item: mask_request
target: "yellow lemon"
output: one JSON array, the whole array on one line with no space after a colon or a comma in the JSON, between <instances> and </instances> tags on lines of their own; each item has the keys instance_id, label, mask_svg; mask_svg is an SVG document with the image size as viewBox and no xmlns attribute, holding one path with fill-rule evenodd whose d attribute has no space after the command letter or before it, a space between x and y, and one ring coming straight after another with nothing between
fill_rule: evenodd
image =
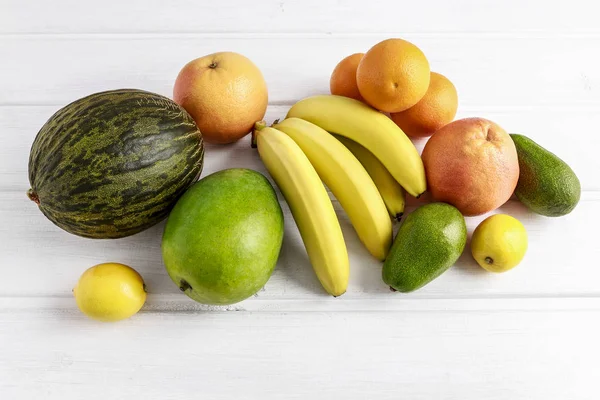
<instances>
[{"instance_id":1,"label":"yellow lemon","mask_svg":"<svg viewBox=\"0 0 600 400\"><path fill-rule=\"evenodd\" d=\"M105 263L91 267L83 273L73 291L79 309L90 318L102 321L116 321L128 318L137 313L145 303L146 297L145 285L141 276L131 267L117 263Z\"/></svg>"},{"instance_id":2,"label":"yellow lemon","mask_svg":"<svg viewBox=\"0 0 600 400\"><path fill-rule=\"evenodd\" d=\"M473 234L471 244L471 251L474 258L481 267L489 271L498 273L507 271L513 268L521 262L527 250L528 244L527 232L521 222L511 216L503 214L497 214L487 218L478 225Z\"/></svg>"}]
</instances>

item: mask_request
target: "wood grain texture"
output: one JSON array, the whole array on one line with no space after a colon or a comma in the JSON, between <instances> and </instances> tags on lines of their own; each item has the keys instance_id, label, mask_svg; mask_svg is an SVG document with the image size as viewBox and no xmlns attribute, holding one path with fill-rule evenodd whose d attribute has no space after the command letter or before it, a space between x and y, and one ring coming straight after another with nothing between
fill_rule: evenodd
<instances>
[{"instance_id":1,"label":"wood grain texture","mask_svg":"<svg viewBox=\"0 0 600 400\"><path fill-rule=\"evenodd\" d=\"M562 3L539 0L475 1L305 0L226 1L158 0L105 1L94 5L74 0L36 1L0 0L0 337L0 399L117 399L142 396L147 399L203 398L212 399L353 399L544 400L548 399L597 400L600 318L600 250L596 230L600 223L600 167L598 127L600 123L600 32L594 0L574 0ZM232 50L247 55L261 68L269 85L270 105L265 119L269 122L284 116L291 103L308 95L327 92L330 73L340 59L390 36L403 37L419 45L429 57L433 70L447 75L458 87L460 102L458 117L477 116L492 119L510 132L526 134L568 162L579 176L584 190L580 205L567 217L554 219L533 215L514 199L498 210L518 217L528 230L531 245L523 264L503 276L486 273L472 261L468 248L455 266L430 285L411 295L391 293L381 280L381 266L363 248L339 204L333 199L351 256L351 281L347 294L336 299L325 295L314 275L290 212L279 194L286 220L284 246L274 276L256 296L230 307L204 307L183 296L165 273L159 249L164 222L138 235L119 240L88 240L69 235L50 223L26 197L28 152L38 130L53 112L73 100L100 90L134 87L170 96L177 71L189 60L215 51ZM119 261L139 269L149 286L148 301L140 314L118 324L95 324L77 311L70 290L86 267L105 261ZM203 176L224 168L247 167L267 174L247 138L232 146L208 146ZM484 217L466 218L470 233ZM411 199L409 211L419 204ZM415 143L420 151L425 141Z\"/></svg>"},{"instance_id":2,"label":"wood grain texture","mask_svg":"<svg viewBox=\"0 0 600 400\"><path fill-rule=\"evenodd\" d=\"M121 88L139 88L171 97L174 80L181 68L190 60L213 52L226 50L240 52L252 59L263 72L269 88L270 104L290 104L309 95L328 92L331 71L342 58L356 52L365 51L387 35L359 36L269 36L238 34L230 37L211 34L147 35L129 35L69 36L6 36L0 42L2 87L0 105L62 105L93 92ZM600 37L495 37L438 35L433 37L409 34L402 37L417 44L428 56L432 69L449 77L458 89L460 104L464 107L505 107L538 108L554 107L560 110L574 108L597 109L600 102L600 91L594 89L600 86L600 60L591 49L600 48Z\"/></svg>"},{"instance_id":3,"label":"wood grain texture","mask_svg":"<svg viewBox=\"0 0 600 400\"><path fill-rule=\"evenodd\" d=\"M416 298L456 298L578 296L600 296L597 283L600 279L600 271L592 260L600 259L600 251L595 237L581 226L600 224L600 216L595 211L600 205L600 200L595 193L585 193L579 207L570 215L558 220L537 216L529 212L518 201L511 201L497 211L513 215L523 222L529 234L529 249L526 258L519 267L509 273L501 275L486 273L472 259L468 248L453 268L423 289L409 295L391 294L381 279L381 264L372 258L361 244L347 217L336 201L334 204L339 217L351 260L351 278L347 293L340 300L359 298L392 301ZM181 297L177 286L172 283L164 269L161 257L160 244L163 227L162 223L138 235L118 240L87 240L69 234L52 225L21 192L5 192L0 199L0 218L5 224L0 227L0 240L5 247L1 257L3 265L15 265L7 279L0 280L0 296L70 296L72 288L84 269L101 262L121 262L132 266L144 276L151 294L164 294ZM327 299L311 268L299 234L286 204L282 201L285 219L285 233L284 244L276 271L263 290L256 295L261 299ZM470 233L484 217L466 218ZM35 251L27 250L35 242ZM189 301L183 296L181 302ZM19 282L28 282L23 287Z\"/></svg>"},{"instance_id":4,"label":"wood grain texture","mask_svg":"<svg viewBox=\"0 0 600 400\"><path fill-rule=\"evenodd\" d=\"M0 33L141 33L205 32L228 33L234 32L285 33L295 32L314 33L337 33L341 32L360 33L381 32L388 33L433 32L437 33L458 32L496 33L503 34L514 32L545 33L555 35L559 33L599 33L598 26L594 11L594 2L589 0L572 0L568 2L550 2L543 0L508 0L500 2L493 0L465 0L426 2L417 2L410 0L369 0L260 0L249 5L246 0L233 0L214 2L191 0L131 0L125 1L107 0L99 4L88 4L75 0L59 0L36 3L35 12L19 0L4 0L0 17Z\"/></svg>"},{"instance_id":5,"label":"wood grain texture","mask_svg":"<svg viewBox=\"0 0 600 400\"><path fill-rule=\"evenodd\" d=\"M600 351L597 344L599 310L531 313L519 311L483 313L460 312L282 313L227 312L139 314L130 320L115 325L94 323L74 312L0 312L0 388L4 399L117 399L142 397L148 399L204 398L211 399L399 399L443 399L534 400L563 399L596 400L600 370L596 364Z\"/></svg>"},{"instance_id":6,"label":"wood grain texture","mask_svg":"<svg viewBox=\"0 0 600 400\"><path fill-rule=\"evenodd\" d=\"M473 117L474 116L488 118L498 123L511 133L522 133L532 138L549 150L555 152L572 167L579 177L584 191L600 191L600 180L597 175L600 170L600 158L591 151L582 151L581 137L585 136L587 148L600 148L600 135L593 134L593 127L600 126L600 113L590 108L567 107L565 111L558 107L471 107L460 106L457 118ZM27 165L30 149L36 134L48 118L63 105L51 106L0 106L0 127L3 137L7 137L0 149L0 189L26 191L29 187L27 171ZM208 149L206 156L211 160L206 163L203 175L228 167L243 166L259 169L266 172L255 156L255 151L251 150L246 139L234 146L213 146ZM270 124L276 119L285 117L290 106L270 106L264 119ZM427 140L418 140L415 144L420 153Z\"/></svg>"}]
</instances>

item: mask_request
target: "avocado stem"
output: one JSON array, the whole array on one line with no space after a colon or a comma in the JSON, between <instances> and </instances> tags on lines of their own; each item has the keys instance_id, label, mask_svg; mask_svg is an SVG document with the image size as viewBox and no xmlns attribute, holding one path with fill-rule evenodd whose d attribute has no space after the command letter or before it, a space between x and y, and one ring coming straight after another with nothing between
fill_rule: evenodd
<instances>
[{"instance_id":1,"label":"avocado stem","mask_svg":"<svg viewBox=\"0 0 600 400\"><path fill-rule=\"evenodd\" d=\"M39 206L40 204L40 202L38 194L31 188L27 191L27 195L30 200L34 202Z\"/></svg>"}]
</instances>

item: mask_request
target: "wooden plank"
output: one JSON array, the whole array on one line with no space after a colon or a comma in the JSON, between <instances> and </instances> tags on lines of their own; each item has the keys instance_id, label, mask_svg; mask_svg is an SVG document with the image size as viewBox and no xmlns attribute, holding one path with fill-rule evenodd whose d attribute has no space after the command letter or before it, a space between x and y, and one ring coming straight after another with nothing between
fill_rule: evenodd
<instances>
[{"instance_id":1,"label":"wooden plank","mask_svg":"<svg viewBox=\"0 0 600 400\"><path fill-rule=\"evenodd\" d=\"M595 191L600 190L600 182L596 173L600 170L600 158L595 155L593 151L582 151L582 146L588 149L600 148L600 135L596 135L589 127L600 126L600 114L594 110L574 108L564 111L554 108L486 108L482 107L471 109L462 106L456 118L475 116L488 118L498 123L510 132L526 134L551 151L555 152L572 167L579 177L584 190ZM25 192L29 188L27 171L30 148L38 131L48 118L60 107L56 106L34 106L0 107L0 131L5 139L0 147L0 190ZM264 170L254 151L250 149L247 137L234 146L211 146L207 147L204 175L226 168L237 167L246 167ZM285 117L289 106L270 106L264 120L270 123L276 119ZM415 143L420 152L427 141L420 140Z\"/></svg>"},{"instance_id":2,"label":"wooden plank","mask_svg":"<svg viewBox=\"0 0 600 400\"><path fill-rule=\"evenodd\" d=\"M489 295L485 297L455 294L450 297L429 296L373 295L366 293L351 297L346 296L337 298L322 296L282 297L265 297L260 294L244 302L226 306L217 306L200 304L179 293L150 293L140 313L145 314L223 313L221 312L282 313L313 312L337 313L341 312L359 315L364 313L383 312L417 312L421 313L434 312L504 312L513 311L517 312L562 311L600 311L600 296L574 293L570 295L541 295L536 293L517 295ZM60 313L78 313L77 305L72 295L56 295L20 296L0 296L0 313L33 313L44 312L53 314Z\"/></svg>"},{"instance_id":3,"label":"wooden plank","mask_svg":"<svg viewBox=\"0 0 600 400\"><path fill-rule=\"evenodd\" d=\"M542 0L473 1L465 0L429 2L372 0L367 2L356 0L347 1L321 0L261 0L248 7L245 0L214 2L187 0L131 0L125 1L109 0L96 4L88 4L75 0L57 0L50 2L37 2L33 11L30 3L17 0L3 0L0 16L0 33L40 33L179 32L308 32L312 33L361 32L489 32L508 33L513 32L554 33L562 31L599 33L592 0L575 0L567 2L550 2Z\"/></svg>"},{"instance_id":4,"label":"wooden plank","mask_svg":"<svg viewBox=\"0 0 600 400\"><path fill-rule=\"evenodd\" d=\"M253 60L263 72L269 86L270 102L274 104L289 104L308 95L328 92L330 74L337 62L348 54L365 50L387 36L370 36L266 37L256 36L222 37L211 35L115 35L99 36L6 36L0 42L0 54L4 55L0 68L0 105L62 105L96 91L127 87L140 88L170 96L175 78L183 65L191 59L217 51L229 50L241 52ZM465 36L467 37L405 35L424 50L428 56L433 69L448 76L458 88L461 104L472 109L478 107L556 107L566 113L575 108L599 109L600 103L600 60L591 49L600 47L600 37L556 37L550 38Z\"/></svg>"},{"instance_id":5,"label":"wooden plank","mask_svg":"<svg viewBox=\"0 0 600 400\"><path fill-rule=\"evenodd\" d=\"M391 293L381 280L381 265L366 252L338 203L334 201L346 241L351 261L351 277L348 292L341 299L373 298L387 302L401 301L405 298L452 298L576 296L600 296L597 283L600 278L600 270L592 260L600 259L600 249L592 232L595 226L600 225L600 216L596 211L600 204L597 192L586 192L578 208L566 217L554 219L534 215L516 201L511 201L497 211L512 215L522 221L528 230L529 248L526 258L515 270L501 275L486 273L471 259L469 247L454 267L428 286L412 294L404 295ZM174 294L184 299L163 268L160 246L163 223L132 237L116 240L93 240L80 238L62 231L47 220L22 192L3 192L0 196L0 241L5 249L0 254L0 265L9 266L5 279L0 280L0 296L71 296L71 290L82 272L87 268L98 263L112 261L125 263L137 269L145 279L151 294L169 295L163 299L172 302ZM262 291L256 295L261 299L327 299L309 264L301 239L285 202L281 201L286 223L284 244L275 273ZM483 217L466 218L469 231L473 230Z\"/></svg>"},{"instance_id":6,"label":"wooden plank","mask_svg":"<svg viewBox=\"0 0 600 400\"><path fill-rule=\"evenodd\" d=\"M596 399L600 370L597 365L600 349L597 345L599 311L522 312L516 311L484 313L473 312L273 313L230 312L141 314L117 324L102 324L87 320L77 312L48 312L0 313L0 392L8 399L96 399L138 397L164 399L199 397L216 400L238 398L285 399L396 399L400 396L411 399L478 399L497 400Z\"/></svg>"}]
</instances>

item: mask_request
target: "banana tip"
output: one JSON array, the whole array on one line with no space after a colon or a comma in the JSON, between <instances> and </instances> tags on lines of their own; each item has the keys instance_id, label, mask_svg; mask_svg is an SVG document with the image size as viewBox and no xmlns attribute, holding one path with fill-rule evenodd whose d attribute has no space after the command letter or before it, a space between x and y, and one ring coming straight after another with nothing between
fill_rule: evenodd
<instances>
[{"instance_id":1,"label":"banana tip","mask_svg":"<svg viewBox=\"0 0 600 400\"><path fill-rule=\"evenodd\" d=\"M263 129L267 126L265 121L261 120L256 122L255 121L254 128L251 133L251 148L257 148L257 131L259 131Z\"/></svg>"},{"instance_id":2,"label":"banana tip","mask_svg":"<svg viewBox=\"0 0 600 400\"><path fill-rule=\"evenodd\" d=\"M266 122L263 120L259 121L256 121L254 125L254 130L261 130L267 126Z\"/></svg>"}]
</instances>

